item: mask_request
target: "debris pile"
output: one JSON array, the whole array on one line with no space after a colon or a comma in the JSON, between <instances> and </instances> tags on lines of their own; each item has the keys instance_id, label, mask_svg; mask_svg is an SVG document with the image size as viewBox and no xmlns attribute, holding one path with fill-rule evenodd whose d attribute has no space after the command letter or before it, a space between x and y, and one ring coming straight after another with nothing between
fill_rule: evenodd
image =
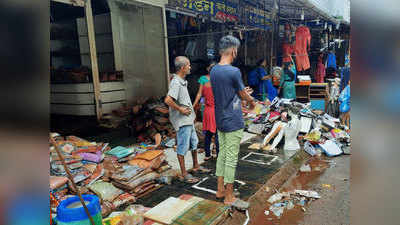
<instances>
[{"instance_id":1,"label":"debris pile","mask_svg":"<svg viewBox=\"0 0 400 225\"><path fill-rule=\"evenodd\" d=\"M163 150L155 150L154 146L143 144L127 147L119 146L112 148L106 143L102 143L90 142L75 136L71 136L63 137L56 133L51 133L66 164L73 177L73 181L78 187L82 194L96 194L100 199L103 219L111 213L135 202L136 199L158 189L164 184L170 184L172 178L176 176L175 172L171 170L169 165L165 160L165 156ZM58 155L54 146L50 145L50 186L51 204L52 212L56 213L55 209L58 205L58 203L76 193L71 182L68 178L61 159Z\"/></svg>"},{"instance_id":2,"label":"debris pile","mask_svg":"<svg viewBox=\"0 0 400 225\"><path fill-rule=\"evenodd\" d=\"M317 192L313 191L301 190L293 190L295 191L287 192L277 193L273 195L268 199L268 203L270 203L269 211L265 211L266 216L267 214L268 216L271 211L276 217L280 218L282 214L283 214L285 209L290 210L296 207L300 207L304 212L305 210L304 206L312 201L320 198L320 196Z\"/></svg>"},{"instance_id":3,"label":"debris pile","mask_svg":"<svg viewBox=\"0 0 400 225\"><path fill-rule=\"evenodd\" d=\"M271 154L277 153L277 146L284 138L284 150L299 150L302 145L305 152L313 156L324 153L328 156L336 156L342 154L350 154L350 135L345 131L349 129L341 124L339 119L333 117L328 114L321 111L311 109L311 103L305 104L288 99L281 99L277 97L271 102L258 102L257 107L251 111L245 108L243 109L246 127L246 130L251 133L266 135L262 143L255 143L249 147L251 149L268 151Z\"/></svg>"}]
</instances>

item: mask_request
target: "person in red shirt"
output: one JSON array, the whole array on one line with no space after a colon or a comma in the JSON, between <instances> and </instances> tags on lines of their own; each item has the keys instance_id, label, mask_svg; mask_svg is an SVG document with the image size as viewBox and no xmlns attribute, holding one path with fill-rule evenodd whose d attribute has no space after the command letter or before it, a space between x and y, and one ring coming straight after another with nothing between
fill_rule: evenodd
<instances>
[{"instance_id":1,"label":"person in red shirt","mask_svg":"<svg viewBox=\"0 0 400 225\"><path fill-rule=\"evenodd\" d=\"M208 74L200 78L198 82L200 83L198 93L194 102L193 106L195 109L202 95L205 99L205 106L203 116L203 131L205 134L205 151L206 155L204 159L206 161L211 159L211 152L210 147L213 135L215 138L216 152L218 156L219 151L218 134L217 134L215 117L215 113L214 106L215 108L214 98L211 85L210 78L209 74L212 68L217 62L211 62L207 68Z\"/></svg>"}]
</instances>

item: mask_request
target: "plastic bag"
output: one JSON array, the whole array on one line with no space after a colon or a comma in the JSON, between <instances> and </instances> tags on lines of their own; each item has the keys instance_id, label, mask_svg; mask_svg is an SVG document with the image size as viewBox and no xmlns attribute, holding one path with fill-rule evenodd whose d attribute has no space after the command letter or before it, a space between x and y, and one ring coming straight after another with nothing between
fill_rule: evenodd
<instances>
[{"instance_id":1,"label":"plastic bag","mask_svg":"<svg viewBox=\"0 0 400 225\"><path fill-rule=\"evenodd\" d=\"M123 193L123 191L115 187L110 183L109 183L102 181L98 181L89 186L89 189L96 193L96 195L97 195L103 200L112 202L113 200Z\"/></svg>"},{"instance_id":2,"label":"plastic bag","mask_svg":"<svg viewBox=\"0 0 400 225\"><path fill-rule=\"evenodd\" d=\"M148 210L142 205L136 204L132 204L134 205L131 205L125 209L126 214L129 215L141 215L145 214Z\"/></svg>"},{"instance_id":3,"label":"plastic bag","mask_svg":"<svg viewBox=\"0 0 400 225\"><path fill-rule=\"evenodd\" d=\"M316 155L317 153L313 145L307 141L304 143L304 150L309 154L312 156Z\"/></svg>"},{"instance_id":4,"label":"plastic bag","mask_svg":"<svg viewBox=\"0 0 400 225\"><path fill-rule=\"evenodd\" d=\"M304 136L304 139L312 142L318 142L320 140L321 136L321 132L315 129L311 131L311 132Z\"/></svg>"},{"instance_id":5,"label":"plastic bag","mask_svg":"<svg viewBox=\"0 0 400 225\"><path fill-rule=\"evenodd\" d=\"M350 87L349 85L345 87L345 88L341 93L339 97L340 106L339 107L340 112L345 113L349 111L350 109Z\"/></svg>"},{"instance_id":6,"label":"plastic bag","mask_svg":"<svg viewBox=\"0 0 400 225\"><path fill-rule=\"evenodd\" d=\"M120 215L120 222L124 225L142 225L144 223L144 219L143 216L139 215L128 215L125 213Z\"/></svg>"},{"instance_id":7,"label":"plastic bag","mask_svg":"<svg viewBox=\"0 0 400 225\"><path fill-rule=\"evenodd\" d=\"M328 157L336 156L342 154L343 152L340 148L335 142L331 140L327 140L325 143L321 144L319 144L320 146Z\"/></svg>"}]
</instances>

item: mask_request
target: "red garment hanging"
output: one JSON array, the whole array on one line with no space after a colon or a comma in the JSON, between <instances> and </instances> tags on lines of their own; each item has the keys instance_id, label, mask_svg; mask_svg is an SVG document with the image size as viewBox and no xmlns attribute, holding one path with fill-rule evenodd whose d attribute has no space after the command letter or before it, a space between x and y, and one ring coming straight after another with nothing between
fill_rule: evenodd
<instances>
[{"instance_id":1,"label":"red garment hanging","mask_svg":"<svg viewBox=\"0 0 400 225\"><path fill-rule=\"evenodd\" d=\"M310 64L308 55L307 50L311 49L310 48L311 38L311 34L309 28L305 26L301 26L299 27L298 27L295 33L296 37L295 49L296 59L297 71L302 71L306 70L310 68Z\"/></svg>"},{"instance_id":2,"label":"red garment hanging","mask_svg":"<svg viewBox=\"0 0 400 225\"><path fill-rule=\"evenodd\" d=\"M292 62L292 56L290 55L294 54L294 49L293 45L286 43L284 43L282 47L283 55L282 63L283 61L283 63L288 62Z\"/></svg>"}]
</instances>

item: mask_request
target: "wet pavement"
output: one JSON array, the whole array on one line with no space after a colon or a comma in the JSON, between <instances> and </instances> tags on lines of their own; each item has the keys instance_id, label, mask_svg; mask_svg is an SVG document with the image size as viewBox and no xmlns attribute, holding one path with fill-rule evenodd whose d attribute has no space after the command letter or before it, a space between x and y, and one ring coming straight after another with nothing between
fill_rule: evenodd
<instances>
[{"instance_id":1,"label":"wet pavement","mask_svg":"<svg viewBox=\"0 0 400 225\"><path fill-rule=\"evenodd\" d=\"M311 166L312 172L299 172L286 182L279 192L290 191L297 189L317 191L320 194L321 198L310 202L304 206L305 213L301 206L296 206L290 210L286 209L279 219L270 211L268 216L263 213L261 213L251 220L249 224L259 225L262 224L269 224L292 225L296 224L307 225L327 225L350 224L350 183L349 179L350 173L350 156L341 156L333 158L324 158L318 159L313 158L307 163ZM265 203L265 210L268 210L270 206L266 198Z\"/></svg>"},{"instance_id":2,"label":"wet pavement","mask_svg":"<svg viewBox=\"0 0 400 225\"><path fill-rule=\"evenodd\" d=\"M252 150L248 149L248 146L255 142L262 141L261 137L255 137L241 145L238 164L236 172L236 177L235 188L240 194L240 198L246 200L258 191L275 172L277 172L284 162L290 158L296 151L284 152L281 150L276 154L271 156L266 160L256 156L246 161L241 159L252 153L266 154L265 151ZM216 161L215 159L207 161L203 165L204 167L212 169L212 173L208 175L200 174L195 175L200 178L210 177L199 185L197 185L206 190L200 190L191 184L187 184L178 180L174 180L172 184L164 186L150 194L137 200L137 204L142 204L148 207L153 207L169 197L177 197L183 194L189 194L204 198L206 199L218 201L212 191L216 191L217 184L215 175Z\"/></svg>"}]
</instances>

